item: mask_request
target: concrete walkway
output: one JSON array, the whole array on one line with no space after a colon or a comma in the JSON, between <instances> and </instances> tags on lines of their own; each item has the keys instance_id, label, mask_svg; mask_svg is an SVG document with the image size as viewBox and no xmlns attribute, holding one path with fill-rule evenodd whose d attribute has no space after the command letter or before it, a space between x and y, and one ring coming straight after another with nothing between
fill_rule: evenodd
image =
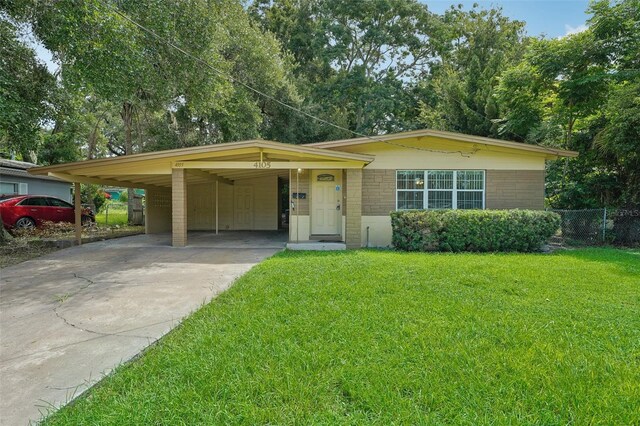
<instances>
[{"instance_id":1,"label":"concrete walkway","mask_svg":"<svg viewBox=\"0 0 640 426\"><path fill-rule=\"evenodd\" d=\"M99 380L114 367L131 358L177 325L181 319L230 286L234 280L260 261L282 249L287 235L273 232L226 232L217 236L210 233L189 233L189 248L171 248L169 235L142 235L90 244L63 250L0 271L0 425L23 425L39 420L46 411L69 401Z\"/></svg>"}]
</instances>

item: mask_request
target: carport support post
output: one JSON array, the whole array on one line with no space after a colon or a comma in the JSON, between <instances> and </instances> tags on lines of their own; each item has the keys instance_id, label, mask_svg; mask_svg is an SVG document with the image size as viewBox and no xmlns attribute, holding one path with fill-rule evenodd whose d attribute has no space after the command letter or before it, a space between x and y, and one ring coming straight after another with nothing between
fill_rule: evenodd
<instances>
[{"instance_id":1,"label":"carport support post","mask_svg":"<svg viewBox=\"0 0 640 426\"><path fill-rule=\"evenodd\" d=\"M74 205L75 223L74 227L75 231L75 240L77 245L81 245L82 241L81 239L82 237L82 217L81 194L81 184L78 182L74 182Z\"/></svg>"},{"instance_id":2,"label":"carport support post","mask_svg":"<svg viewBox=\"0 0 640 426\"><path fill-rule=\"evenodd\" d=\"M215 187L215 231L216 235L218 235L219 231L219 180L220 179L216 178Z\"/></svg>"},{"instance_id":3,"label":"carport support post","mask_svg":"<svg viewBox=\"0 0 640 426\"><path fill-rule=\"evenodd\" d=\"M358 248L362 246L361 235L362 197L362 179L363 173L361 169L348 169L346 172L346 180L347 184L346 197L347 202L345 224L346 229L345 241L347 249L354 248Z\"/></svg>"},{"instance_id":4,"label":"carport support post","mask_svg":"<svg viewBox=\"0 0 640 426\"><path fill-rule=\"evenodd\" d=\"M174 169L172 171L172 245L175 247L183 247L187 245L187 190L186 169Z\"/></svg>"}]
</instances>

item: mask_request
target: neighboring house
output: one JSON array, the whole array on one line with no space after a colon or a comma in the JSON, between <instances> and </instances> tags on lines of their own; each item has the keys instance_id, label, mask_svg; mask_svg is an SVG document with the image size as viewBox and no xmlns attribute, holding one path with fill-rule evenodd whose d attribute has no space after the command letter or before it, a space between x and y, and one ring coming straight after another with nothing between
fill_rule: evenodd
<instances>
[{"instance_id":1,"label":"neighboring house","mask_svg":"<svg viewBox=\"0 0 640 426\"><path fill-rule=\"evenodd\" d=\"M105 194L108 194L109 196L108 198L113 201L119 201L121 192L126 191L126 188L116 187L105 187L104 190Z\"/></svg>"},{"instance_id":2,"label":"neighboring house","mask_svg":"<svg viewBox=\"0 0 640 426\"><path fill-rule=\"evenodd\" d=\"M127 188L119 187L105 187L104 190L105 194L109 194L109 199L113 201L119 201L121 193L127 190ZM136 189L135 194L140 196L144 196L144 190Z\"/></svg>"},{"instance_id":3,"label":"neighboring house","mask_svg":"<svg viewBox=\"0 0 640 426\"><path fill-rule=\"evenodd\" d=\"M296 145L257 140L211 145L58 165L30 170L35 175L51 175L73 182L126 186L146 189L146 233L172 232L174 246L187 245L187 230L276 230L283 221L279 220L282 214L289 214L289 242L324 241L344 241L348 248L371 246L387 246L391 244L390 212L397 209L513 209L544 209L545 162L563 157L576 157L576 152L440 131L421 130L369 138L360 138L301 145ZM288 193L288 211L279 196Z\"/></svg>"},{"instance_id":4,"label":"neighboring house","mask_svg":"<svg viewBox=\"0 0 640 426\"><path fill-rule=\"evenodd\" d=\"M56 197L71 203L71 187L70 183L50 176L38 176L29 174L27 170L38 165L26 162L4 159L0 158L0 195L47 195Z\"/></svg>"}]
</instances>

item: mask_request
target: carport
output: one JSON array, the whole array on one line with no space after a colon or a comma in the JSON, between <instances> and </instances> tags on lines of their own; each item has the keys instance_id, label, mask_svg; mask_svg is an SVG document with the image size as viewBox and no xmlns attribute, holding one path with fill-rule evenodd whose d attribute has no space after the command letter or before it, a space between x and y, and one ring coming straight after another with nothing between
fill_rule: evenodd
<instances>
[{"instance_id":1,"label":"carport","mask_svg":"<svg viewBox=\"0 0 640 426\"><path fill-rule=\"evenodd\" d=\"M289 241L307 241L315 238L342 241L355 246L360 244L360 189L362 181L362 168L373 160L372 156L261 140L244 141L84 161L30 169L31 174L53 176L76 185L76 215L80 212L79 183L111 185L146 189L146 234L172 232L172 246L181 247L188 245L188 231L210 231L233 230L274 231L280 228L282 214L289 214ZM76 236L80 237L80 225L77 219ZM286 206L281 197L284 191ZM352 187L351 195L345 187ZM315 195L314 205L309 201Z\"/></svg>"}]
</instances>

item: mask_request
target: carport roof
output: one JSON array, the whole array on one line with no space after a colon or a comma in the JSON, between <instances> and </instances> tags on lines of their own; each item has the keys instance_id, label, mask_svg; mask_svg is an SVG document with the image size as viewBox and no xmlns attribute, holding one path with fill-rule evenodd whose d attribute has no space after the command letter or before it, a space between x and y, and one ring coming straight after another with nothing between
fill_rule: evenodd
<instances>
[{"instance_id":1,"label":"carport roof","mask_svg":"<svg viewBox=\"0 0 640 426\"><path fill-rule=\"evenodd\" d=\"M243 141L193 147L82 161L29 169L29 173L35 175L47 175L69 181L143 188L151 186L171 187L171 172L173 168L188 168L193 170L194 180L213 178L231 179L233 165L238 165L238 170L249 162L270 161L281 166L290 162L292 166L283 168L297 168L306 164L323 164L329 168L332 164L335 168L352 167L362 167L374 160L374 156L332 150L316 147L297 145L264 140ZM257 175L275 172L275 167L270 171L257 169L252 171ZM223 161L228 162L231 166L224 166Z\"/></svg>"}]
</instances>

